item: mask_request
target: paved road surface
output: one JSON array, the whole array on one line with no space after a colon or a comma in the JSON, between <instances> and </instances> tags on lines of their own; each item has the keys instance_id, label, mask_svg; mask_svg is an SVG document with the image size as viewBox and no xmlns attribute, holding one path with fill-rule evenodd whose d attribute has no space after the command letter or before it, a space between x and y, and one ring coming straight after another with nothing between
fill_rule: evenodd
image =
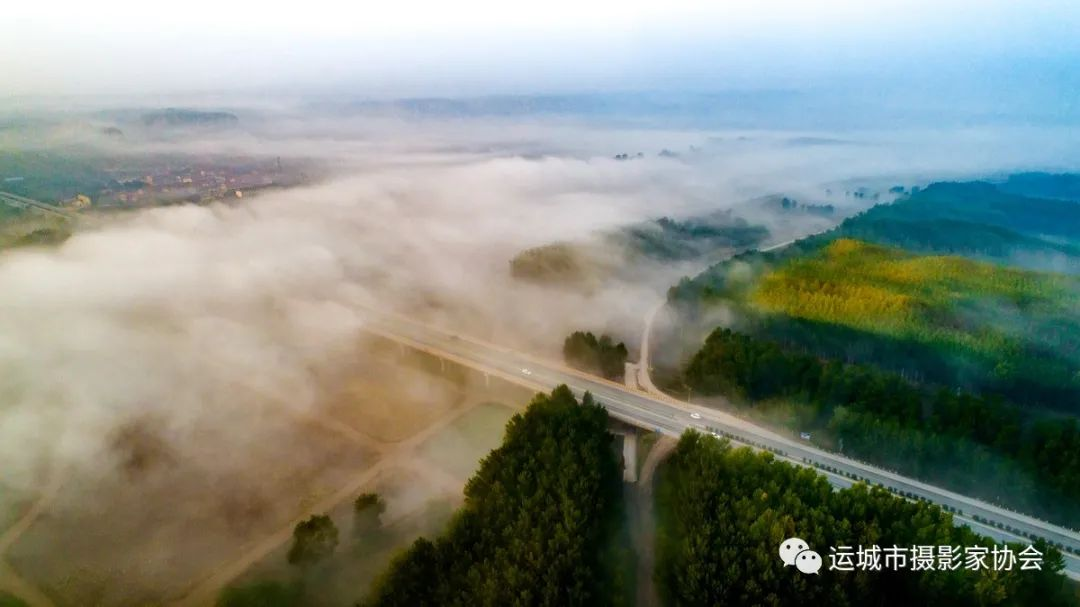
<instances>
[{"instance_id":1,"label":"paved road surface","mask_svg":"<svg viewBox=\"0 0 1080 607\"><path fill-rule=\"evenodd\" d=\"M67 210L57 206L45 203L21 196L5 192L0 192L0 204L6 204L18 208L32 208L50 214L68 219L74 218L75 214Z\"/></svg>"},{"instance_id":2,"label":"paved road surface","mask_svg":"<svg viewBox=\"0 0 1080 607\"><path fill-rule=\"evenodd\" d=\"M1065 553L1066 571L1071 578L1080 579L1080 536L1077 532L946 490L788 438L724 412L695 406L664 396L640 392L616 383L575 371L560 364L468 337L457 335L395 315L382 314L372 318L367 328L372 332L438 355L446 355L459 362L534 386L552 387L565 383L579 396L588 390L616 418L640 427L675 437L692 428L699 431L720 433L737 442L772 451L779 458L801 465L814 466L836 486L848 486L859 480L881 485L895 492L933 502L953 511L957 520L999 540L1026 541L1025 535L1044 538L1053 543L1072 550L1073 554Z\"/></svg>"}]
</instances>

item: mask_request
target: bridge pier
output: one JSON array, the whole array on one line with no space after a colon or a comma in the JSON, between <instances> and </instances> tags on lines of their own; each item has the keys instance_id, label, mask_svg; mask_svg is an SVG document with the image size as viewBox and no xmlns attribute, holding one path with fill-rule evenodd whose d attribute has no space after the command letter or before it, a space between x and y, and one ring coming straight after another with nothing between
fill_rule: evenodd
<instances>
[{"instance_id":1,"label":"bridge pier","mask_svg":"<svg viewBox=\"0 0 1080 607\"><path fill-rule=\"evenodd\" d=\"M624 483L637 483L637 449L638 433L636 429L630 429L627 433L623 434L623 461L624 465L623 476Z\"/></svg>"},{"instance_id":2,"label":"bridge pier","mask_svg":"<svg viewBox=\"0 0 1080 607\"><path fill-rule=\"evenodd\" d=\"M613 435L621 437L622 441L622 445L623 481L632 484L637 482L637 454L638 430L636 427L611 419L609 423L608 431Z\"/></svg>"},{"instance_id":3,"label":"bridge pier","mask_svg":"<svg viewBox=\"0 0 1080 607\"><path fill-rule=\"evenodd\" d=\"M639 368L638 364L626 361L624 369L624 382L627 387L634 390L641 389L638 380L638 372Z\"/></svg>"}]
</instances>

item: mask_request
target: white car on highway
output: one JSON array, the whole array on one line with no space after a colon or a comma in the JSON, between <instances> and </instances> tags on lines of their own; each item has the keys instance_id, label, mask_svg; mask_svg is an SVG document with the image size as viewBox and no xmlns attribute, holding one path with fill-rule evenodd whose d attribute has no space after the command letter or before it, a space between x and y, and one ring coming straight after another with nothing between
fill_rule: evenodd
<instances>
[{"instance_id":1,"label":"white car on highway","mask_svg":"<svg viewBox=\"0 0 1080 607\"><path fill-rule=\"evenodd\" d=\"M521 373L527 376L531 375L533 373L527 368L521 368Z\"/></svg>"},{"instance_id":2,"label":"white car on highway","mask_svg":"<svg viewBox=\"0 0 1080 607\"><path fill-rule=\"evenodd\" d=\"M701 415L697 412L693 412L689 414L691 418L696 420L700 420L701 419Z\"/></svg>"}]
</instances>

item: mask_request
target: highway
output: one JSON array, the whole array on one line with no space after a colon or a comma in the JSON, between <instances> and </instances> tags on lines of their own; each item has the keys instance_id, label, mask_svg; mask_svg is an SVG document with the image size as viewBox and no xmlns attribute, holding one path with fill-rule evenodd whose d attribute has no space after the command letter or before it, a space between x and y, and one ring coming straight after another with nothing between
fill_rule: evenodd
<instances>
[{"instance_id":1,"label":"highway","mask_svg":"<svg viewBox=\"0 0 1080 607\"><path fill-rule=\"evenodd\" d=\"M689 428L725 436L733 441L773 452L779 458L802 466L813 466L835 485L843 487L859 481L880 485L905 497L933 502L953 512L956 520L998 540L1028 542L1030 537L1041 537L1062 548L1069 577L1080 581L1080 533L946 490L788 438L724 412L688 404L663 395L643 392L568 368L561 364L469 337L452 333L396 315L375 314L365 327L367 331L438 356L444 356L486 372L491 372L530 387L541 386L550 389L565 383L579 396L588 391L616 418L642 428L677 437Z\"/></svg>"},{"instance_id":2,"label":"highway","mask_svg":"<svg viewBox=\"0 0 1080 607\"><path fill-rule=\"evenodd\" d=\"M57 206L45 203L21 196L5 192L0 192L0 203L6 204L18 208L30 208L67 219L73 219L77 216L73 213Z\"/></svg>"}]
</instances>

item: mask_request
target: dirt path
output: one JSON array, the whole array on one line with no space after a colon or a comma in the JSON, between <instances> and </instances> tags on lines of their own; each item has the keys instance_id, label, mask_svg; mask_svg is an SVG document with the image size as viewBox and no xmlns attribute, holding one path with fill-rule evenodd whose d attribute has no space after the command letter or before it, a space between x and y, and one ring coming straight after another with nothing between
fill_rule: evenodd
<instances>
[{"instance_id":1,"label":"dirt path","mask_svg":"<svg viewBox=\"0 0 1080 607\"><path fill-rule=\"evenodd\" d=\"M30 607L54 607L54 603L37 588L18 575L6 562L0 560L0 590L23 601Z\"/></svg>"},{"instance_id":2,"label":"dirt path","mask_svg":"<svg viewBox=\"0 0 1080 607\"><path fill-rule=\"evenodd\" d=\"M408 439L382 450L384 458L360 472L337 491L323 499L272 534L267 536L250 547L238 558L217 568L215 573L198 583L182 598L169 604L173 607L201 607L214 604L223 589L253 565L290 540L295 526L313 513L329 512L342 502L353 498L358 492L381 474L407 462L412 456L415 448L481 403L480 399L465 402L447 411L441 418ZM426 472L429 479L435 479L445 492L458 481L431 470ZM351 436L358 442L371 442L370 437ZM337 430L348 435L354 434L339 426Z\"/></svg>"},{"instance_id":3,"label":"dirt path","mask_svg":"<svg viewBox=\"0 0 1080 607\"><path fill-rule=\"evenodd\" d=\"M50 469L49 477L38 498L18 521L17 521L0 536L0 589L24 601L31 607L53 607L53 602L35 586L24 579L6 562L6 554L8 550L38 518L42 514L59 492L65 478L64 470L59 466L54 466Z\"/></svg>"},{"instance_id":4,"label":"dirt path","mask_svg":"<svg viewBox=\"0 0 1080 607\"><path fill-rule=\"evenodd\" d=\"M674 438L662 436L650 451L643 465L638 482L633 492L631 516L633 542L637 553L636 596L638 607L653 607L660 604L654 580L656 528L654 512L653 479L657 467L674 449L677 443Z\"/></svg>"}]
</instances>

